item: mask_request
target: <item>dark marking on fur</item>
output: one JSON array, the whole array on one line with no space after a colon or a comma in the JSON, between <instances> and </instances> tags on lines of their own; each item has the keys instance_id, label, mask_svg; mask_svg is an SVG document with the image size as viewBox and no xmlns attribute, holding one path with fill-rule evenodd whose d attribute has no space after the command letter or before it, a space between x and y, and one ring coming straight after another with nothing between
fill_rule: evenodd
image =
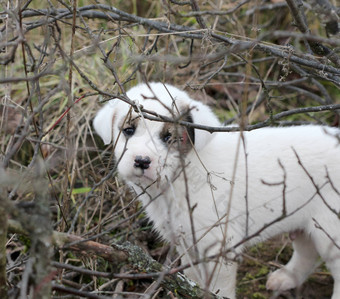
<instances>
[{"instance_id":1,"label":"dark marking on fur","mask_svg":"<svg viewBox=\"0 0 340 299\"><path fill-rule=\"evenodd\" d=\"M160 138L166 145L169 149L179 150L183 154L187 154L192 148L194 144L195 140L195 135L194 128L191 128L171 123L165 123L162 130L160 134ZM183 121L192 123L193 121L191 114L186 113L181 120Z\"/></svg>"},{"instance_id":2,"label":"dark marking on fur","mask_svg":"<svg viewBox=\"0 0 340 299\"><path fill-rule=\"evenodd\" d=\"M193 146L195 143L195 129L192 127L186 127L186 129L187 131L192 144ZM191 113L187 114L185 121L190 122L188 123L193 123L193 119Z\"/></svg>"}]
</instances>

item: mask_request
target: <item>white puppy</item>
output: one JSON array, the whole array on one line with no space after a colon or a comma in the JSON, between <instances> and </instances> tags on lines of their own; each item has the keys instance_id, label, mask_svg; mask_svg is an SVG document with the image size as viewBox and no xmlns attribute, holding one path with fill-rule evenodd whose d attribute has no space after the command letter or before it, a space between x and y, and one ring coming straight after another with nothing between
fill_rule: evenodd
<instances>
[{"instance_id":1,"label":"white puppy","mask_svg":"<svg viewBox=\"0 0 340 299\"><path fill-rule=\"evenodd\" d=\"M236 259L245 247L288 231L293 237L294 254L286 266L270 275L267 284L268 289L282 291L299 286L314 269L319 256L325 261L334 278L333 299L340 299L340 224L338 216L340 208L340 163L339 131L328 127L306 126L283 128L266 128L247 132L217 133L146 119L124 102L116 99L106 104L98 113L94 120L94 128L106 144L113 143L120 176L140 197L148 215L161 235L168 241L176 245L178 251L182 256L182 264L196 264L186 270L186 274L212 291L231 298L235 297ZM192 99L184 92L172 86L152 82L149 86L142 84L127 91L127 97L140 104L143 108L174 119L214 127L222 125L208 107Z\"/></svg>"}]
</instances>

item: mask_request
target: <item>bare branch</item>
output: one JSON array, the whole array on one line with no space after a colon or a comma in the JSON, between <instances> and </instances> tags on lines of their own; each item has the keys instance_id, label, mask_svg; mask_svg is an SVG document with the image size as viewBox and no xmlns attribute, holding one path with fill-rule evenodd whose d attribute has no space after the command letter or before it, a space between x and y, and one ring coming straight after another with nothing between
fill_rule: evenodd
<instances>
[{"instance_id":1,"label":"bare branch","mask_svg":"<svg viewBox=\"0 0 340 299\"><path fill-rule=\"evenodd\" d=\"M164 276L161 286L180 295L192 298L220 298L218 296L200 289L197 284L189 280L183 275L179 273L171 274L172 273L171 269L167 269L159 263L153 260L141 249L137 246L127 243L121 245L113 244L110 246L91 241L87 241L77 236L58 232L53 232L53 243L61 249L69 243L73 243L76 241L81 241L69 248L89 255L94 254L103 258L113 263L127 263L132 266L135 270L143 272L151 273L150 277L157 276ZM23 233L24 230L17 221L9 220L9 231L13 233ZM55 284L52 288L56 289ZM59 264L54 264L59 266ZM139 278L139 276L134 278Z\"/></svg>"}]
</instances>

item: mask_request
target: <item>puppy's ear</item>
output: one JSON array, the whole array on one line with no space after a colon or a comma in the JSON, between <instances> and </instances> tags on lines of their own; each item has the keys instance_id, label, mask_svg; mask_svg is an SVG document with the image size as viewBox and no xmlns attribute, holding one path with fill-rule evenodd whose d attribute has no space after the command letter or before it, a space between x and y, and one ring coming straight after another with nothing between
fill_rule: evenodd
<instances>
[{"instance_id":1,"label":"puppy's ear","mask_svg":"<svg viewBox=\"0 0 340 299\"><path fill-rule=\"evenodd\" d=\"M209 107L199 102L193 100L190 105L190 112L192 119L193 123L211 127L217 127L221 126L221 124L217 117L211 110ZM210 142L214 135L208 131L197 129L194 130L195 143L195 147L197 151L198 151L204 148L206 144Z\"/></svg>"},{"instance_id":2,"label":"puppy's ear","mask_svg":"<svg viewBox=\"0 0 340 299\"><path fill-rule=\"evenodd\" d=\"M195 129L191 127L187 127L186 130L187 135L188 133L188 139L189 137L190 141L188 140L189 143L194 145L195 143ZM190 123L193 123L193 118L190 112L185 118L184 121L186 121Z\"/></svg>"},{"instance_id":3,"label":"puppy's ear","mask_svg":"<svg viewBox=\"0 0 340 299\"><path fill-rule=\"evenodd\" d=\"M93 121L93 126L96 132L102 139L105 145L109 144L112 142L113 138L113 123L114 119L115 109L114 105L110 102L103 107L99 110L95 117Z\"/></svg>"}]
</instances>

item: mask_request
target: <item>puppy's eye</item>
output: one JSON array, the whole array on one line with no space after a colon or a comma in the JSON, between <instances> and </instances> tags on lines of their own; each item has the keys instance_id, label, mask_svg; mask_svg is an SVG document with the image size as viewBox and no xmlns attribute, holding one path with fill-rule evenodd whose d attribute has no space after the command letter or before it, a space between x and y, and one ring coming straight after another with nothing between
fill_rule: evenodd
<instances>
[{"instance_id":1,"label":"puppy's eye","mask_svg":"<svg viewBox=\"0 0 340 299\"><path fill-rule=\"evenodd\" d=\"M166 143L170 143L171 141L172 134L169 132L168 132L162 137L162 141Z\"/></svg>"},{"instance_id":2,"label":"puppy's eye","mask_svg":"<svg viewBox=\"0 0 340 299\"><path fill-rule=\"evenodd\" d=\"M127 137L128 137L132 136L135 132L135 128L133 127L129 127L124 129L123 130L123 134Z\"/></svg>"}]
</instances>

